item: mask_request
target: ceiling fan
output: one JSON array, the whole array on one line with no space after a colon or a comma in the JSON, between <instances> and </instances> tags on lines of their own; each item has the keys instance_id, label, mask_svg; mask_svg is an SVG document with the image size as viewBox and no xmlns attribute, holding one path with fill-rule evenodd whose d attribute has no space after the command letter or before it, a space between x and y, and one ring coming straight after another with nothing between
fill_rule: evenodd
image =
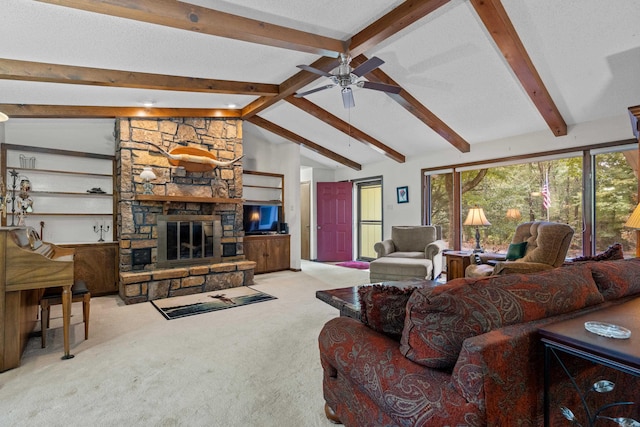
<instances>
[{"instance_id":1,"label":"ceiling fan","mask_svg":"<svg viewBox=\"0 0 640 427\"><path fill-rule=\"evenodd\" d=\"M354 69L350 67L351 57L343 52L340 56L340 65L338 66L337 73L333 74L324 71L307 65L298 65L297 67L303 70L330 78L333 83L293 95L298 98L303 97L310 94L337 86L341 87L342 96L344 108L350 108L355 107L355 103L351 87L349 86L355 85L358 87L386 92L396 94L400 92L401 88L397 86L360 80L357 79L374 70L385 62L377 57L372 57Z\"/></svg>"}]
</instances>

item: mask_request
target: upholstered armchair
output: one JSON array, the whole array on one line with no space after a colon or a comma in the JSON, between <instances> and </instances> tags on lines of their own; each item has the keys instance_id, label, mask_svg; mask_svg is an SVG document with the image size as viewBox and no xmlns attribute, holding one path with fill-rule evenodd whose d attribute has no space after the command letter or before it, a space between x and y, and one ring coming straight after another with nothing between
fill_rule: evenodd
<instances>
[{"instance_id":1,"label":"upholstered armchair","mask_svg":"<svg viewBox=\"0 0 640 427\"><path fill-rule=\"evenodd\" d=\"M428 225L424 226L392 226L391 238L377 243L373 246L378 258L370 264L370 277L372 281L383 280L402 280L412 278L435 279L441 274L443 266L443 251L446 247L446 243L441 238L441 226Z\"/></svg>"},{"instance_id":2,"label":"upholstered armchair","mask_svg":"<svg viewBox=\"0 0 640 427\"><path fill-rule=\"evenodd\" d=\"M561 266L565 260L574 232L573 228L566 224L538 221L518 224L505 261L495 261L490 264L470 264L465 271L465 277L475 277L516 273L529 273L553 269Z\"/></svg>"}]
</instances>

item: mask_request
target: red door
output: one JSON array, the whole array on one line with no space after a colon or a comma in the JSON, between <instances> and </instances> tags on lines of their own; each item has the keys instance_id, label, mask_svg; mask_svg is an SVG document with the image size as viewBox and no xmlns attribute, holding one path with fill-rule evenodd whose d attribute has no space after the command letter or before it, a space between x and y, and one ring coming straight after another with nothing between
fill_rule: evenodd
<instances>
[{"instance_id":1,"label":"red door","mask_svg":"<svg viewBox=\"0 0 640 427\"><path fill-rule=\"evenodd\" d=\"M318 182L317 187L317 261L350 261L352 257L352 182L324 183Z\"/></svg>"}]
</instances>

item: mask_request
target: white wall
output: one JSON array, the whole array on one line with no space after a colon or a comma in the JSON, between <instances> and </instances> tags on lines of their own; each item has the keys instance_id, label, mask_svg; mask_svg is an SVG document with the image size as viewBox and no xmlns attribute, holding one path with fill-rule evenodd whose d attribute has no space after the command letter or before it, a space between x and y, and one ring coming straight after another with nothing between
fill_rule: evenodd
<instances>
[{"instance_id":1,"label":"white wall","mask_svg":"<svg viewBox=\"0 0 640 427\"><path fill-rule=\"evenodd\" d=\"M335 173L335 181L349 180L379 175L383 175L383 237L389 238L392 225L421 224L421 169L541 152L608 142L633 138L629 117L625 114L611 118L568 127L568 135L556 138L550 131L546 131L472 145L470 153L462 153L451 146L424 156L410 158L408 155L406 163L399 163L389 160L370 165L363 166L362 171L355 171L349 168L338 168ZM409 186L409 203L396 204L396 187Z\"/></svg>"},{"instance_id":2,"label":"white wall","mask_svg":"<svg viewBox=\"0 0 640 427\"><path fill-rule=\"evenodd\" d=\"M11 119L5 123L6 129L6 143L11 144L32 146L110 155L115 155L115 140L114 136L115 120L111 119Z\"/></svg>"}]
</instances>

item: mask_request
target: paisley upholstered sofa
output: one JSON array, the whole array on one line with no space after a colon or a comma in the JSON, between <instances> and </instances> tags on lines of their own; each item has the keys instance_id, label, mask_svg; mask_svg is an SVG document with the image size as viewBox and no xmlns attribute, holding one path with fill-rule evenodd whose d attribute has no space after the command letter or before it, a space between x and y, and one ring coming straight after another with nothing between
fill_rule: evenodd
<instances>
[{"instance_id":1,"label":"paisley upholstered sofa","mask_svg":"<svg viewBox=\"0 0 640 427\"><path fill-rule=\"evenodd\" d=\"M640 297L640 258L626 260L587 262L538 273L455 279L443 285L403 290L379 285L360 287L362 322L348 317L339 317L326 322L319 336L320 357L324 373L323 384L326 414L329 419L350 426L541 426L543 422L543 347L537 332L539 327ZM587 393L594 404L605 404L607 399L629 399L630 390L636 390L635 397L639 399L636 378L568 356L566 363L579 386L586 388L596 380L605 378L617 384L612 394ZM581 400L559 368L550 372L553 379L551 413L551 425L571 425L563 416L560 406L582 409ZM640 405L636 404L607 409L610 417L638 417Z\"/></svg>"}]
</instances>

